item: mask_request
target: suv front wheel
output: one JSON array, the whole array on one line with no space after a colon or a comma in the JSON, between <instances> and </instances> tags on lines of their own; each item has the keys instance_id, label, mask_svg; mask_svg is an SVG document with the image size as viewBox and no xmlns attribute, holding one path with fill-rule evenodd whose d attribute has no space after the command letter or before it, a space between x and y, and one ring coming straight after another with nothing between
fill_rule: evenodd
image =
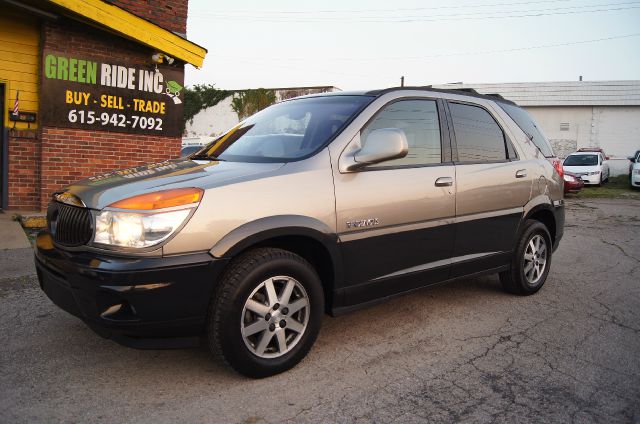
<instances>
[{"instance_id":1,"label":"suv front wheel","mask_svg":"<svg viewBox=\"0 0 640 424\"><path fill-rule=\"evenodd\" d=\"M324 296L320 280L313 267L305 260L292 252L271 248L260 248L244 253L232 262L222 278L214 296L210 310L207 332L210 350L222 354L224 360L237 371L247 376L257 378L270 376L287 370L296 365L308 352L316 339L324 310Z\"/></svg>"},{"instance_id":2,"label":"suv front wheel","mask_svg":"<svg viewBox=\"0 0 640 424\"><path fill-rule=\"evenodd\" d=\"M550 268L552 255L552 241L547 227L541 222L534 220L526 220L511 263L510 270L500 273L500 280L505 290L511 293L521 295L530 295L535 293L544 285Z\"/></svg>"}]
</instances>

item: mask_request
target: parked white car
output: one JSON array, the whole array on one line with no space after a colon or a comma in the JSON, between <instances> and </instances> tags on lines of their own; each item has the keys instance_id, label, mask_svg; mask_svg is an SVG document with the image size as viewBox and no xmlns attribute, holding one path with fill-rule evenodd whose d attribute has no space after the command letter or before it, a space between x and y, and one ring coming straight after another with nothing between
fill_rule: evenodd
<instances>
[{"instance_id":1,"label":"parked white car","mask_svg":"<svg viewBox=\"0 0 640 424\"><path fill-rule=\"evenodd\" d=\"M563 168L565 172L570 172L580 177L585 184L595 185L599 185L609 180L609 167L608 162L600 152L576 152L567 156L563 163Z\"/></svg>"},{"instance_id":2,"label":"parked white car","mask_svg":"<svg viewBox=\"0 0 640 424\"><path fill-rule=\"evenodd\" d=\"M640 188L640 149L633 157L629 157L630 161L632 162L630 172L630 182L631 186L636 188Z\"/></svg>"}]
</instances>

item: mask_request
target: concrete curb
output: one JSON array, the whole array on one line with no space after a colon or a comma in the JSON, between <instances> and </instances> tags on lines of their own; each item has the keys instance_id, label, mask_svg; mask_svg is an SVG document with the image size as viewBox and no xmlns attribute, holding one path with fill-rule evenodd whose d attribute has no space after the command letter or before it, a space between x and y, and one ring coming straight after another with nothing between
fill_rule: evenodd
<instances>
[{"instance_id":1,"label":"concrete curb","mask_svg":"<svg viewBox=\"0 0 640 424\"><path fill-rule=\"evenodd\" d=\"M31 248L31 244L21 226L19 222L6 220L0 220L0 250Z\"/></svg>"}]
</instances>

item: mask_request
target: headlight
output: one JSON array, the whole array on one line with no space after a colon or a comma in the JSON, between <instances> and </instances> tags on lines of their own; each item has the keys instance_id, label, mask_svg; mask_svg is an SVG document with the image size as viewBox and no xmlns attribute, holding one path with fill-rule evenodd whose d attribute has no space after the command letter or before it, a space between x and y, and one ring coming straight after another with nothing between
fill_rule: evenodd
<instances>
[{"instance_id":1,"label":"headlight","mask_svg":"<svg viewBox=\"0 0 640 424\"><path fill-rule=\"evenodd\" d=\"M96 221L94 243L125 247L143 248L152 246L161 242L168 238L176 229L182 225L190 213L190 208L168 212L153 213L149 214L129 212L103 211L97 214Z\"/></svg>"},{"instance_id":2,"label":"headlight","mask_svg":"<svg viewBox=\"0 0 640 424\"><path fill-rule=\"evenodd\" d=\"M640 169L635 169L634 172L636 175L640 175Z\"/></svg>"},{"instance_id":3,"label":"headlight","mask_svg":"<svg viewBox=\"0 0 640 424\"><path fill-rule=\"evenodd\" d=\"M569 182L571 182L575 180L575 178L570 176L566 174L564 174L564 181Z\"/></svg>"},{"instance_id":4,"label":"headlight","mask_svg":"<svg viewBox=\"0 0 640 424\"><path fill-rule=\"evenodd\" d=\"M177 229L183 225L190 215L191 211L198 205L204 190L193 188L161 191L127 198L109 205L108 209L98 212L95 218L95 231L93 243L98 244L134 248L143 248L157 245L172 235Z\"/></svg>"}]
</instances>

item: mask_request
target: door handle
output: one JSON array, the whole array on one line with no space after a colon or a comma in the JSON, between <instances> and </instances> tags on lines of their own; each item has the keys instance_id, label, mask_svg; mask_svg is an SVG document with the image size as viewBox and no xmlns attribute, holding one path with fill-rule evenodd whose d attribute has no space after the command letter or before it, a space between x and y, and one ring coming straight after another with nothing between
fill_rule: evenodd
<instances>
[{"instance_id":1,"label":"door handle","mask_svg":"<svg viewBox=\"0 0 640 424\"><path fill-rule=\"evenodd\" d=\"M527 176L527 170L525 169L521 169L516 172L516 178L523 178Z\"/></svg>"},{"instance_id":2,"label":"door handle","mask_svg":"<svg viewBox=\"0 0 640 424\"><path fill-rule=\"evenodd\" d=\"M453 184L453 178L449 177L441 177L436 179L435 184L436 187L452 186Z\"/></svg>"}]
</instances>

